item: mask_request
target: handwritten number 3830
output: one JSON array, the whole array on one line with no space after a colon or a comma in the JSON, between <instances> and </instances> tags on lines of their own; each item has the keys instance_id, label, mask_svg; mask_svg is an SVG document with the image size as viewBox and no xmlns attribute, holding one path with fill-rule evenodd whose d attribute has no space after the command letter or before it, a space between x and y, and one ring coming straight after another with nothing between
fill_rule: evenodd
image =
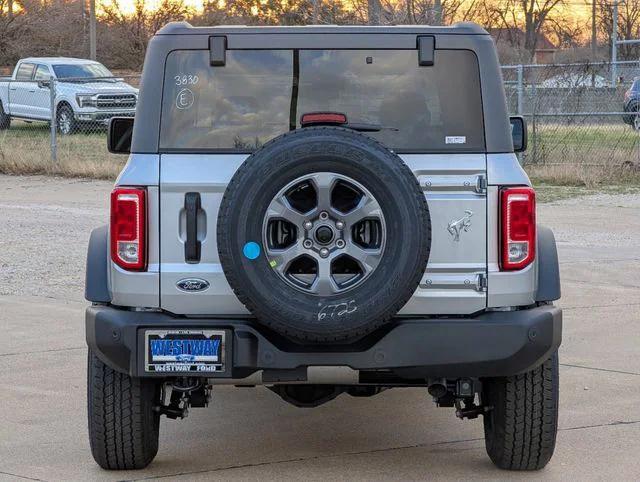
<instances>
[{"instance_id":1,"label":"handwritten number 3830","mask_svg":"<svg viewBox=\"0 0 640 482\"><path fill-rule=\"evenodd\" d=\"M192 75L180 74L182 75L178 75L174 76L174 78L176 86L190 85L194 85L198 83L199 79L200 78L196 75Z\"/></svg>"}]
</instances>

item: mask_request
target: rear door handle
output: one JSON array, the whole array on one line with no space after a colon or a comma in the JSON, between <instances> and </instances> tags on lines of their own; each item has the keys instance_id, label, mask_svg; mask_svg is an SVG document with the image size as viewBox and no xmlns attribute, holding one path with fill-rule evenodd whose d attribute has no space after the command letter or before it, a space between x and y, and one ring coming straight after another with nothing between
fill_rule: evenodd
<instances>
[{"instance_id":1,"label":"rear door handle","mask_svg":"<svg viewBox=\"0 0 640 482\"><path fill-rule=\"evenodd\" d=\"M186 213L186 231L185 254L185 262L192 264L199 263L201 258L201 243L197 238L198 227L197 222L198 213L201 208L201 201L200 194L195 192L190 192L185 194L184 206Z\"/></svg>"}]
</instances>

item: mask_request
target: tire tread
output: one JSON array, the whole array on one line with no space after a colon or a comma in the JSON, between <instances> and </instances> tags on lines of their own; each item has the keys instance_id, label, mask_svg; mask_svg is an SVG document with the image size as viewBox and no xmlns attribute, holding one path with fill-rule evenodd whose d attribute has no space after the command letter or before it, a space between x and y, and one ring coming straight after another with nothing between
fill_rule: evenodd
<instances>
[{"instance_id":1,"label":"tire tread","mask_svg":"<svg viewBox=\"0 0 640 482\"><path fill-rule=\"evenodd\" d=\"M494 464L503 469L514 470L538 470L546 466L554 452L557 430L558 408L558 359L556 353L541 365L526 373L508 377L485 380L484 402L492 407L491 412L485 416L485 437L487 452Z\"/></svg>"},{"instance_id":2,"label":"tire tread","mask_svg":"<svg viewBox=\"0 0 640 482\"><path fill-rule=\"evenodd\" d=\"M156 392L156 384L151 381L133 377L117 372L105 364L90 351L88 357L88 423L91 452L97 463L104 469L118 470L140 469L147 466L157 454L159 433L159 415L154 412L152 406Z\"/></svg>"}]
</instances>

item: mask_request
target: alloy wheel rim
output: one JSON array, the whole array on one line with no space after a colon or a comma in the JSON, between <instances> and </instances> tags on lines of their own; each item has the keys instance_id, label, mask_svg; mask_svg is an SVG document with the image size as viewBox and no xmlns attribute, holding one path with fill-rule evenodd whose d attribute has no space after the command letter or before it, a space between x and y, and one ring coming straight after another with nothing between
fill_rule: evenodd
<instances>
[{"instance_id":1,"label":"alloy wheel rim","mask_svg":"<svg viewBox=\"0 0 640 482\"><path fill-rule=\"evenodd\" d=\"M358 286L373 274L382 260L387 236L383 212L376 198L360 183L345 175L329 172L315 172L298 178L288 183L274 196L264 215L262 231L266 257L270 265L283 281L301 291L319 296L329 296L345 292Z\"/></svg>"},{"instance_id":2,"label":"alloy wheel rim","mask_svg":"<svg viewBox=\"0 0 640 482\"><path fill-rule=\"evenodd\" d=\"M65 134L69 133L70 129L71 121L68 113L64 111L60 113L59 120L58 120L60 131Z\"/></svg>"}]
</instances>

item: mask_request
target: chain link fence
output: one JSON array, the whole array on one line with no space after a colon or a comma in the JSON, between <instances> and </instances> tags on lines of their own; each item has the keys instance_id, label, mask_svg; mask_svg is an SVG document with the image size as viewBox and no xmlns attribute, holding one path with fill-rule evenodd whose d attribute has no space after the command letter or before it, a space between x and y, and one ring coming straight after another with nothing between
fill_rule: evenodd
<instances>
[{"instance_id":1,"label":"chain link fence","mask_svg":"<svg viewBox=\"0 0 640 482\"><path fill-rule=\"evenodd\" d=\"M634 113L640 104L640 89L634 93L630 92L635 78L640 76L640 62L619 62L613 66L609 63L504 66L502 70L508 107L511 114L523 115L528 122L529 136L529 149L522 157L523 164L573 166L584 170L588 168L611 169L625 169L640 166L640 117Z\"/></svg>"},{"instance_id":2,"label":"chain link fence","mask_svg":"<svg viewBox=\"0 0 640 482\"><path fill-rule=\"evenodd\" d=\"M577 177L589 175L592 182L623 170L640 171L640 116L631 112L640 106L640 86L636 94L627 94L635 77L640 75L640 62L619 62L613 68L609 63L504 66L502 70L509 111L527 118L529 133L529 150L520 158L531 173L543 165L547 171L555 169L561 175ZM30 80L18 81L0 77L0 172L72 174L91 177L114 178L127 158L109 154L106 149L106 126L112 116L134 115L140 77L136 75L96 78L54 78L35 67Z\"/></svg>"},{"instance_id":3,"label":"chain link fence","mask_svg":"<svg viewBox=\"0 0 640 482\"><path fill-rule=\"evenodd\" d=\"M15 80L0 77L0 171L20 173L50 173L83 175L102 178L114 178L126 160L108 153L106 147L106 135L109 119L115 116L134 116L138 94L139 76L86 78L56 78L36 70L29 80Z\"/></svg>"}]
</instances>

